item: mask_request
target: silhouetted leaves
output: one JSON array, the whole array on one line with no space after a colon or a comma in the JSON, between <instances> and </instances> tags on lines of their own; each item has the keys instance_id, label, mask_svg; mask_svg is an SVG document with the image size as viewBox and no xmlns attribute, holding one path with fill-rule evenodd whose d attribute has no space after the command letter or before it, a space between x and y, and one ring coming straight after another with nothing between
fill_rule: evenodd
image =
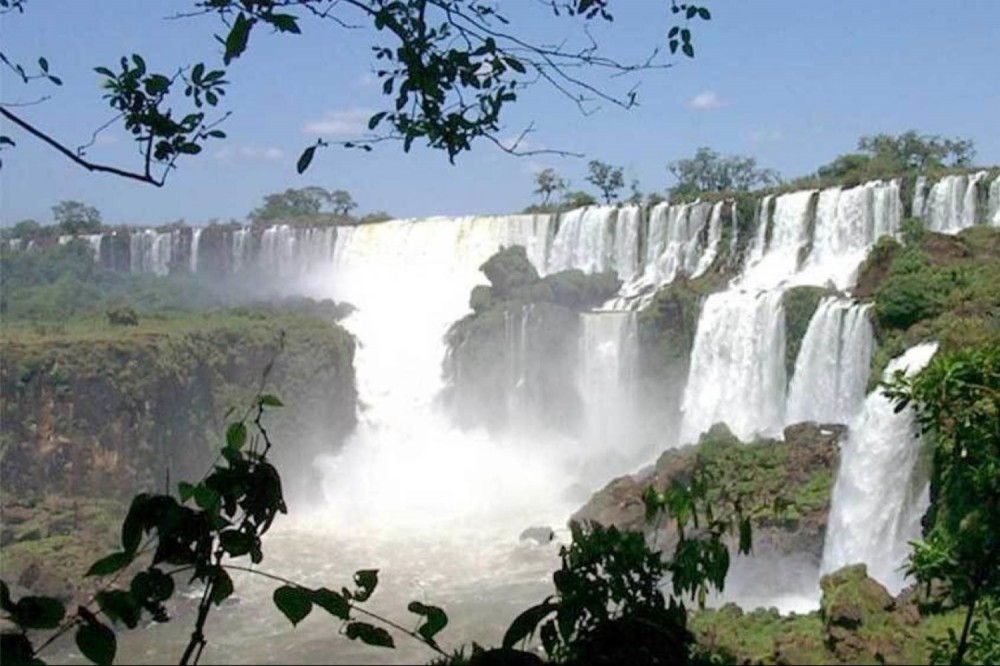
<instances>
[{"instance_id":1,"label":"silhouetted leaves","mask_svg":"<svg viewBox=\"0 0 1000 666\"><path fill-rule=\"evenodd\" d=\"M434 638L448 623L448 618L446 613L439 607L426 605L420 602L414 601L407 606L409 611L418 615L423 616L424 620L417 629L417 633L421 636L431 645L436 645Z\"/></svg>"},{"instance_id":2,"label":"silhouetted leaves","mask_svg":"<svg viewBox=\"0 0 1000 666\"><path fill-rule=\"evenodd\" d=\"M316 605L322 608L335 617L347 621L350 617L350 604L344 596L326 588L319 588L311 592L311 601Z\"/></svg>"},{"instance_id":3,"label":"silhouetted leaves","mask_svg":"<svg viewBox=\"0 0 1000 666\"><path fill-rule=\"evenodd\" d=\"M366 644L378 647L394 648L395 646L393 638L386 630L364 622L350 622L346 628L346 633L347 637L353 640L360 640Z\"/></svg>"},{"instance_id":4,"label":"silhouetted leaves","mask_svg":"<svg viewBox=\"0 0 1000 666\"><path fill-rule=\"evenodd\" d=\"M301 174L308 169L314 157L317 146L314 145L306 148L297 160L296 168L298 173Z\"/></svg>"},{"instance_id":5,"label":"silhouetted leaves","mask_svg":"<svg viewBox=\"0 0 1000 666\"><path fill-rule=\"evenodd\" d=\"M103 558L92 565L85 575L88 576L106 576L117 572L126 567L129 563L133 561L133 555L125 552L117 552Z\"/></svg>"},{"instance_id":6,"label":"silhouetted leaves","mask_svg":"<svg viewBox=\"0 0 1000 666\"><path fill-rule=\"evenodd\" d=\"M85 616L85 621L76 632L75 641L82 654L94 664L113 664L117 648L116 637L113 630L97 620L93 615L87 612ZM80 609L82 614L85 609Z\"/></svg>"},{"instance_id":7,"label":"silhouetted leaves","mask_svg":"<svg viewBox=\"0 0 1000 666\"><path fill-rule=\"evenodd\" d=\"M289 620L295 626L312 611L312 602L310 592L303 588L284 585L275 590L273 594L273 601L275 605Z\"/></svg>"}]
</instances>

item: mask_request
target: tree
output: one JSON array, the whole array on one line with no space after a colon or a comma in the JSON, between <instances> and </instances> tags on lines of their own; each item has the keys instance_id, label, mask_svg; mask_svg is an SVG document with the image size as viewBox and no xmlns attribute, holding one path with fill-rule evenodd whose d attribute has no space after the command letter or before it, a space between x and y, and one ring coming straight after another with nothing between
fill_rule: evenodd
<instances>
[{"instance_id":1,"label":"tree","mask_svg":"<svg viewBox=\"0 0 1000 666\"><path fill-rule=\"evenodd\" d=\"M961 635L952 634L934 650L939 658L949 651L951 664L963 664L970 655L975 663L992 663L1000 653L1000 623L995 615L1000 606L1000 490L1000 341L939 355L921 372L909 380L899 373L886 388L900 410L914 404L920 429L933 442L932 503L924 522L924 541L915 543L908 569L920 583L943 582L952 601L966 610Z\"/></svg>"},{"instance_id":2,"label":"tree","mask_svg":"<svg viewBox=\"0 0 1000 666\"><path fill-rule=\"evenodd\" d=\"M297 189L290 188L280 193L269 194L264 197L264 205L254 210L249 214L249 218L255 223L259 223L304 217L314 217L320 215L324 206L331 201L331 194L323 188L314 186ZM350 194L344 193L350 199Z\"/></svg>"},{"instance_id":3,"label":"tree","mask_svg":"<svg viewBox=\"0 0 1000 666\"><path fill-rule=\"evenodd\" d=\"M78 201L65 200L52 207L54 220L65 234L95 233L101 231L101 216L99 211L94 207Z\"/></svg>"},{"instance_id":4,"label":"tree","mask_svg":"<svg viewBox=\"0 0 1000 666\"><path fill-rule=\"evenodd\" d=\"M589 174L585 179L600 190L606 204L610 204L614 200L619 199L619 193L625 186L622 168L613 166L598 160L591 160L588 165Z\"/></svg>"},{"instance_id":5,"label":"tree","mask_svg":"<svg viewBox=\"0 0 1000 666\"><path fill-rule=\"evenodd\" d=\"M338 189L333 191L328 194L328 200L334 214L340 217L349 217L352 210L356 208L357 204L352 197L347 191Z\"/></svg>"},{"instance_id":6,"label":"tree","mask_svg":"<svg viewBox=\"0 0 1000 666\"><path fill-rule=\"evenodd\" d=\"M740 191L750 190L756 187L773 185L780 182L780 177L776 170L758 167L756 158L737 155L723 156L708 147L699 147L692 158L681 159L670 162L667 168L677 181L676 185L671 188L671 193L680 196L692 196L701 192Z\"/></svg>"},{"instance_id":7,"label":"tree","mask_svg":"<svg viewBox=\"0 0 1000 666\"><path fill-rule=\"evenodd\" d=\"M970 140L958 138L946 138L936 135L921 135L913 129L897 136L885 134L867 135L860 138L857 145L858 152L838 156L830 163L819 168L816 175L821 178L853 183L869 179L888 177L909 172L922 173L936 168L970 166L975 155L974 143Z\"/></svg>"},{"instance_id":8,"label":"tree","mask_svg":"<svg viewBox=\"0 0 1000 666\"><path fill-rule=\"evenodd\" d=\"M551 195L566 188L566 182L550 167L536 173L534 178L536 186L534 193L543 196L542 206L547 206Z\"/></svg>"},{"instance_id":9,"label":"tree","mask_svg":"<svg viewBox=\"0 0 1000 666\"><path fill-rule=\"evenodd\" d=\"M579 191L572 191L566 193L564 197L564 204L567 209L578 208L595 205L597 202L595 198L587 192Z\"/></svg>"},{"instance_id":10,"label":"tree","mask_svg":"<svg viewBox=\"0 0 1000 666\"><path fill-rule=\"evenodd\" d=\"M223 27L221 63L198 62L157 72L150 69L142 53L123 56L115 65L95 67L105 91L104 98L141 149L138 168L95 163L86 158L87 143L75 149L29 119L17 105L0 104L0 115L28 135L43 142L83 168L161 186L182 157L200 154L207 142L226 138L219 126L229 115L222 110L232 62L247 54L252 40L268 29L285 36L300 34L308 21L312 28L336 30L360 26L374 31L375 73L387 102L368 119L369 133L344 142L318 141L304 150L296 164L299 174L309 167L318 148L334 144L368 150L383 140L398 141L407 152L416 141L445 152L451 161L478 141L486 140L509 152L523 154L500 139L504 111L535 83L549 85L587 112L602 102L630 109L637 101L632 82L612 90L605 74L629 74L661 68L667 64L657 45L651 45L649 56L623 62L611 56L590 38L589 23L612 21L611 0L545 0L516 21L501 13L498 3L484 3L477 0L404 0L392 3L381 0L190 0L187 11L179 11L178 16L216 15ZM690 21L712 19L707 7L670 1L669 10L676 19L666 35L670 53L695 56ZM554 45L533 41L527 34L539 18L552 15L555 20L577 22L576 36ZM0 52L25 85L39 80L54 85L63 84L44 56L29 68ZM0 0L0 12L8 14L25 12L25 0ZM12 137L0 134L0 147L14 146ZM589 78L601 74L603 84Z\"/></svg>"}]
</instances>

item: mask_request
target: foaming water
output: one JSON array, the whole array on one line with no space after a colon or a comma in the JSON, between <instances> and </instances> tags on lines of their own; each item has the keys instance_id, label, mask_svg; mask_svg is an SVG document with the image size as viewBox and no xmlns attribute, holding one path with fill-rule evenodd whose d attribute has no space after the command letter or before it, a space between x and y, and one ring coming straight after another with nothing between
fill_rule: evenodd
<instances>
[{"instance_id":1,"label":"foaming water","mask_svg":"<svg viewBox=\"0 0 1000 666\"><path fill-rule=\"evenodd\" d=\"M847 565L861 562L867 565L870 576L880 581L894 594L902 589L906 581L900 569L909 551L909 542L920 537L920 519L929 504L927 480L918 467L920 441L916 436L912 407L897 413L893 402L879 389L868 396L861 411L851 424L848 438L842 450L840 470L834 488L828 529L821 569L825 574ZM910 377L928 365L937 349L937 343L924 343L910 349L890 362L882 377L887 380L900 370Z\"/></svg>"}]
</instances>

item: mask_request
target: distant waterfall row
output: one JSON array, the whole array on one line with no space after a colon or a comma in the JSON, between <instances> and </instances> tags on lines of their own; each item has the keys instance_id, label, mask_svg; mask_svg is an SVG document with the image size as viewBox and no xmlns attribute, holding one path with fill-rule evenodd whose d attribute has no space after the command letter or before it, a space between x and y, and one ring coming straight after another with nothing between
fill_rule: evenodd
<instances>
[{"instance_id":1,"label":"distant waterfall row","mask_svg":"<svg viewBox=\"0 0 1000 666\"><path fill-rule=\"evenodd\" d=\"M922 218L928 230L945 233L955 233L980 221L993 226L1000 226L1000 175L987 185L988 171L980 171L975 173L945 176L928 188L927 179L920 177L916 179L912 209L912 216Z\"/></svg>"}]
</instances>

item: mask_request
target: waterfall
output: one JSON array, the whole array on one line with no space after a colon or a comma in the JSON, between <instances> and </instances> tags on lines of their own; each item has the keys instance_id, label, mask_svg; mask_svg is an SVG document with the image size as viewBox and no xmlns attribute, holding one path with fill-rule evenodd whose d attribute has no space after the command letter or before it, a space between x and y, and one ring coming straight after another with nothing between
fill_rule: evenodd
<instances>
[{"instance_id":1,"label":"waterfall","mask_svg":"<svg viewBox=\"0 0 1000 666\"><path fill-rule=\"evenodd\" d=\"M638 336L635 312L595 312L582 315L580 347L581 367L577 381L584 405L586 449L591 456L600 451L623 458L638 439L638 422L642 417L636 410L636 379L638 367ZM621 473L628 471L628 459L615 471ZM605 462L605 474L610 475Z\"/></svg>"},{"instance_id":2,"label":"waterfall","mask_svg":"<svg viewBox=\"0 0 1000 666\"><path fill-rule=\"evenodd\" d=\"M808 241L810 205L816 193L813 189L780 195L776 199L770 239L764 247L763 232L759 230L757 240L749 262L739 280L741 287L764 289L776 287L798 271L800 256ZM767 218L766 211L762 210L761 229L765 226Z\"/></svg>"},{"instance_id":3,"label":"waterfall","mask_svg":"<svg viewBox=\"0 0 1000 666\"><path fill-rule=\"evenodd\" d=\"M197 274L198 268L200 238L203 231L203 227L197 227L192 229L192 236L190 254L190 271L192 275Z\"/></svg>"},{"instance_id":4,"label":"waterfall","mask_svg":"<svg viewBox=\"0 0 1000 666\"><path fill-rule=\"evenodd\" d=\"M857 268L863 260L872 244L884 235L894 236L898 233L902 215L898 182L874 181L846 190L836 187L825 189L819 193L816 209L812 248L795 282L820 285L830 282L838 289L846 289L855 281Z\"/></svg>"},{"instance_id":5,"label":"waterfall","mask_svg":"<svg viewBox=\"0 0 1000 666\"><path fill-rule=\"evenodd\" d=\"M500 246L525 245L532 261L544 260L544 246L536 241L549 233L546 216L505 217L398 220L337 230L334 260L310 295L350 302L358 308L343 323L359 340L355 361L359 398L364 407L354 434L340 453L320 459L330 524L366 525L395 532L408 529L422 530L431 525L464 523L524 525L564 520L570 509L562 493L573 482L570 470L584 453L575 442L565 442L553 435L544 441L517 431L505 436L456 429L434 400L444 385L441 369L446 350L444 338L449 326L467 313L470 289L485 280L478 269ZM520 345L525 338L524 321L510 320L508 344Z\"/></svg>"},{"instance_id":6,"label":"waterfall","mask_svg":"<svg viewBox=\"0 0 1000 666\"><path fill-rule=\"evenodd\" d=\"M895 595L906 583L900 568L909 553L908 543L920 537L920 520L929 503L927 482L918 469L920 441L916 436L912 408L896 413L893 402L879 389L870 394L851 424L848 438L842 449L840 468L834 490L821 570L825 574L846 565L861 562L867 564L869 575L883 583ZM910 377L927 366L937 349L937 343L925 343L912 348L889 363L882 377L888 380L899 369Z\"/></svg>"},{"instance_id":7,"label":"waterfall","mask_svg":"<svg viewBox=\"0 0 1000 666\"><path fill-rule=\"evenodd\" d=\"M725 422L736 436L746 440L759 436L780 436L784 422L786 374L785 367L785 325L781 291L771 291L754 294L731 290L711 295L705 302L698 324L691 358L689 376L682 403L681 443L694 442L716 422Z\"/></svg>"},{"instance_id":8,"label":"waterfall","mask_svg":"<svg viewBox=\"0 0 1000 666\"><path fill-rule=\"evenodd\" d=\"M614 268L623 282L628 282L635 279L641 272L641 264L639 254L639 240L642 221L642 208L638 206L627 206L619 209L617 215L617 223L615 227L614 247L615 249Z\"/></svg>"},{"instance_id":9,"label":"waterfall","mask_svg":"<svg viewBox=\"0 0 1000 666\"><path fill-rule=\"evenodd\" d=\"M924 218L925 214L925 209L927 198L927 177L922 175L915 179L914 191L911 210L911 217L920 218Z\"/></svg>"},{"instance_id":10,"label":"waterfall","mask_svg":"<svg viewBox=\"0 0 1000 666\"><path fill-rule=\"evenodd\" d=\"M990 183L988 198L988 213L989 223L993 226L1000 226L1000 173L998 173L996 178Z\"/></svg>"},{"instance_id":11,"label":"waterfall","mask_svg":"<svg viewBox=\"0 0 1000 666\"><path fill-rule=\"evenodd\" d=\"M696 202L685 204L672 204L663 203L656 205L651 212L643 282L656 286L671 282L680 272L692 277L697 274L706 246L701 241L701 237L712 216L714 205L710 203ZM715 231L710 230L709 248L711 252L715 253L721 233L721 219L717 217Z\"/></svg>"},{"instance_id":12,"label":"waterfall","mask_svg":"<svg viewBox=\"0 0 1000 666\"><path fill-rule=\"evenodd\" d=\"M869 317L870 304L860 305L848 300L836 297L829 297L822 300L810 321L799 352L790 386L786 413L789 424L807 421L848 424L863 402L875 340Z\"/></svg>"},{"instance_id":13,"label":"waterfall","mask_svg":"<svg viewBox=\"0 0 1000 666\"><path fill-rule=\"evenodd\" d=\"M529 363L527 347L529 333L528 328L533 308L532 304L519 306L516 313L509 310L504 311L504 325L508 366L506 391L507 411L515 427L526 425L530 418L530 409L527 392L527 371Z\"/></svg>"},{"instance_id":14,"label":"waterfall","mask_svg":"<svg viewBox=\"0 0 1000 666\"><path fill-rule=\"evenodd\" d=\"M552 247L546 264L537 265L540 271L551 273L572 268L578 268L586 272L597 272L614 269L614 261L616 254L614 246L615 238L613 224L616 212L615 208L607 206L593 206L565 212L561 217L558 230L552 242Z\"/></svg>"},{"instance_id":15,"label":"waterfall","mask_svg":"<svg viewBox=\"0 0 1000 666\"><path fill-rule=\"evenodd\" d=\"M774 195L767 195L762 198L757 215L758 221L757 231L750 249L747 264L758 263L762 258L765 252L767 244L767 230L770 223L770 214L771 204L774 199Z\"/></svg>"},{"instance_id":16,"label":"waterfall","mask_svg":"<svg viewBox=\"0 0 1000 666\"><path fill-rule=\"evenodd\" d=\"M722 236L722 210L725 203L720 201L712 205L709 217L706 246L699 259L692 273L692 277L697 277L705 273L712 265L717 255Z\"/></svg>"},{"instance_id":17,"label":"waterfall","mask_svg":"<svg viewBox=\"0 0 1000 666\"><path fill-rule=\"evenodd\" d=\"M988 175L984 170L970 175L953 175L945 176L931 187L925 208L925 220L927 228L932 231L952 234L977 223L978 206L980 182Z\"/></svg>"}]
</instances>

